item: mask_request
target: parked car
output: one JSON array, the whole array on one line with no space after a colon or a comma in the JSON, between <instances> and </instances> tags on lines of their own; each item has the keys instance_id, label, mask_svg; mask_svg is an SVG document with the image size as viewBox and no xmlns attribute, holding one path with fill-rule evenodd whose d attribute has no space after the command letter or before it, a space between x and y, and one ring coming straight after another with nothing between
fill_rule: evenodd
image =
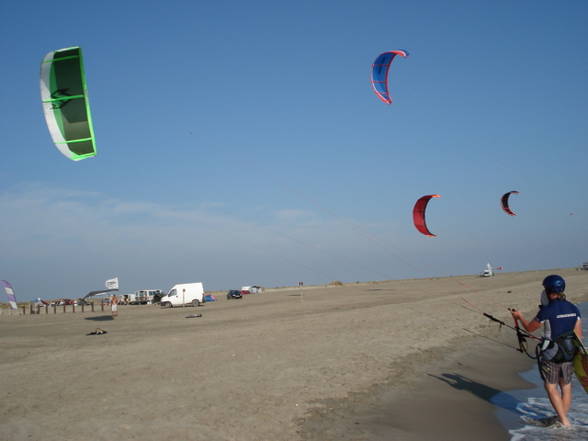
<instances>
[{"instance_id":1,"label":"parked car","mask_svg":"<svg viewBox=\"0 0 588 441\"><path fill-rule=\"evenodd\" d=\"M248 294L256 294L261 293L263 292L263 288L260 286L254 285L252 286L242 286L241 291L241 292L243 295Z\"/></svg>"},{"instance_id":2,"label":"parked car","mask_svg":"<svg viewBox=\"0 0 588 441\"><path fill-rule=\"evenodd\" d=\"M242 298L242 294L240 290L229 290L226 296L228 300L233 299L240 299Z\"/></svg>"}]
</instances>

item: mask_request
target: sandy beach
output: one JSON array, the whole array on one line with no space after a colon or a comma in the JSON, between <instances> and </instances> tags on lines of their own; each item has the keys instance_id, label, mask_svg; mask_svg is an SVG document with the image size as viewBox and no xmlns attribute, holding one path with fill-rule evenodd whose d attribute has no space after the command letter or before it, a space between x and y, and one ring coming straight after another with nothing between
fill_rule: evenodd
<instances>
[{"instance_id":1,"label":"sandy beach","mask_svg":"<svg viewBox=\"0 0 588 441\"><path fill-rule=\"evenodd\" d=\"M557 271L568 280L568 297L573 303L588 300L588 272L570 269L507 273L488 278L473 276L350 284L337 287L282 288L230 301L223 297L202 307L165 310L153 305L120 307L120 314L114 321L107 312L63 313L18 317L0 314L0 440L66 441L171 440L241 441L418 440L497 440L509 438L494 416L489 399L498 392L526 385L516 374L532 362L507 345L516 345L515 336L462 306L465 298L474 307L510 322L507 306L534 312L544 276ZM109 332L99 336L85 335L99 326ZM184 318L196 312L203 314L201 318Z\"/></svg>"}]
</instances>

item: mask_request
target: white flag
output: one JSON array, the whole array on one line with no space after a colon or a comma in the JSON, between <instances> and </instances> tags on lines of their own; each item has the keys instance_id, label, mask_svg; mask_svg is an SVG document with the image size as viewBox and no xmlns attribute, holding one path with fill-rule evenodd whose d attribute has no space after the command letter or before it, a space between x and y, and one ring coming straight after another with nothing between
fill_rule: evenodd
<instances>
[{"instance_id":1,"label":"white flag","mask_svg":"<svg viewBox=\"0 0 588 441\"><path fill-rule=\"evenodd\" d=\"M109 289L119 289L119 286L118 277L115 277L115 278L107 280L105 283L106 288Z\"/></svg>"}]
</instances>

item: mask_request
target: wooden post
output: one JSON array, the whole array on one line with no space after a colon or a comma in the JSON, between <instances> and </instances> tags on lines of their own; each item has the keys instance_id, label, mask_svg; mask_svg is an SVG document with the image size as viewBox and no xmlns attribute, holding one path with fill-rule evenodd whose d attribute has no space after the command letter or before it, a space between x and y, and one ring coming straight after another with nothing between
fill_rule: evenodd
<instances>
[{"instance_id":1,"label":"wooden post","mask_svg":"<svg viewBox=\"0 0 588 441\"><path fill-rule=\"evenodd\" d=\"M72 312L75 313L75 306L76 306L74 302L72 305Z\"/></svg>"},{"instance_id":2,"label":"wooden post","mask_svg":"<svg viewBox=\"0 0 588 441\"><path fill-rule=\"evenodd\" d=\"M53 307L53 311L55 315L56 313L56 306L57 306L54 302Z\"/></svg>"},{"instance_id":3,"label":"wooden post","mask_svg":"<svg viewBox=\"0 0 588 441\"><path fill-rule=\"evenodd\" d=\"M48 311L49 305L44 305L45 307L45 313L48 314Z\"/></svg>"},{"instance_id":4,"label":"wooden post","mask_svg":"<svg viewBox=\"0 0 588 441\"><path fill-rule=\"evenodd\" d=\"M83 307L85 306L83 302L81 306L82 307L82 311L80 312L84 313L85 308Z\"/></svg>"},{"instance_id":5,"label":"wooden post","mask_svg":"<svg viewBox=\"0 0 588 441\"><path fill-rule=\"evenodd\" d=\"M91 311L94 312L94 302L92 302L91 305Z\"/></svg>"},{"instance_id":6,"label":"wooden post","mask_svg":"<svg viewBox=\"0 0 588 441\"><path fill-rule=\"evenodd\" d=\"M66 311L66 305L64 302L63 309L64 314Z\"/></svg>"},{"instance_id":7,"label":"wooden post","mask_svg":"<svg viewBox=\"0 0 588 441\"><path fill-rule=\"evenodd\" d=\"M30 307L30 313L31 315L34 314L33 304L31 302Z\"/></svg>"},{"instance_id":8,"label":"wooden post","mask_svg":"<svg viewBox=\"0 0 588 441\"><path fill-rule=\"evenodd\" d=\"M101 310L103 313L104 309L104 300L102 300L101 303Z\"/></svg>"},{"instance_id":9,"label":"wooden post","mask_svg":"<svg viewBox=\"0 0 588 441\"><path fill-rule=\"evenodd\" d=\"M23 315L27 314L26 313L26 305L23 305L22 307L23 311Z\"/></svg>"}]
</instances>

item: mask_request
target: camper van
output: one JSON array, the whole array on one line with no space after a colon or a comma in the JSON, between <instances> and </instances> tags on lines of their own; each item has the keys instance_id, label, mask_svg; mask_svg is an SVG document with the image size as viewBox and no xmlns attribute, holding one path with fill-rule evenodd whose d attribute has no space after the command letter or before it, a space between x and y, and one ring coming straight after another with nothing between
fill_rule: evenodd
<instances>
[{"instance_id":1,"label":"camper van","mask_svg":"<svg viewBox=\"0 0 588 441\"><path fill-rule=\"evenodd\" d=\"M179 306L198 306L204 302L204 292L203 285L200 281L196 283L176 284L170 289L168 293L161 298L161 307L168 308Z\"/></svg>"},{"instance_id":2,"label":"camper van","mask_svg":"<svg viewBox=\"0 0 588 441\"><path fill-rule=\"evenodd\" d=\"M153 303L154 297L162 294L162 290L139 290L134 293L135 295L134 304L149 304ZM130 303L133 304L133 302Z\"/></svg>"}]
</instances>

